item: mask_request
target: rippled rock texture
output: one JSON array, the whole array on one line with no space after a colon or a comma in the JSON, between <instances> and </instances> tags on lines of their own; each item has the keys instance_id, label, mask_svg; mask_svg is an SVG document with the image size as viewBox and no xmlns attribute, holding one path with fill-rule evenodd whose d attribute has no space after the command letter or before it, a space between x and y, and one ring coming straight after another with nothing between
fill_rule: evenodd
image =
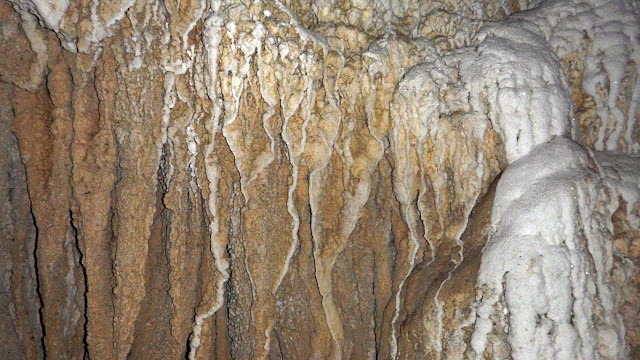
<instances>
[{"instance_id":1,"label":"rippled rock texture","mask_svg":"<svg viewBox=\"0 0 640 360\"><path fill-rule=\"evenodd\" d=\"M0 359L14 359L634 359L640 357L640 197L640 4L634 0L434 0L301 0L164 0L0 0Z\"/></svg>"}]
</instances>

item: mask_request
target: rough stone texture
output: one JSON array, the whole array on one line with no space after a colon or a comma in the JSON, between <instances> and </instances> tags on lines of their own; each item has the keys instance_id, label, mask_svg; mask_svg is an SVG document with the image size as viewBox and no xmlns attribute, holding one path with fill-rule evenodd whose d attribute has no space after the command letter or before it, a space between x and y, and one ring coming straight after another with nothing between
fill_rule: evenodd
<instances>
[{"instance_id":1,"label":"rough stone texture","mask_svg":"<svg viewBox=\"0 0 640 360\"><path fill-rule=\"evenodd\" d=\"M491 231L489 217L500 172L535 147L559 134L594 150L640 151L639 63L639 5L633 1L488 1L361 1L357 0L251 1L169 1L0 0L0 359L185 359L462 359L476 356L470 345L481 290L475 285L484 246ZM640 357L640 330L637 312L640 293L638 203L610 196L613 252L610 277L618 290L615 306L624 319L626 357ZM508 325L497 314L484 358L509 358ZM621 30L618 47L606 48L600 35ZM622 59L623 73L606 67L610 59ZM629 157L626 167L639 167L636 157Z\"/></svg>"},{"instance_id":2,"label":"rough stone texture","mask_svg":"<svg viewBox=\"0 0 640 360\"><path fill-rule=\"evenodd\" d=\"M626 334L622 313L628 289L625 283L633 281L635 267L630 263L626 273L613 263L625 262L628 252L615 252L615 243L622 240L615 222L621 209L627 209L625 201L638 204L638 156L607 152L595 154L563 137L558 137L537 146L528 154L512 164L505 170L497 187L491 218L491 233L484 249L477 285L480 289L471 344L475 352L493 358L590 358L615 359L626 358L635 347L633 338ZM489 335L497 324L505 324L509 329L505 339L491 339ZM631 210L624 218L631 224L637 223L637 216ZM510 354L495 352L496 345L510 348ZM558 157L553 163L547 162L550 156Z\"/></svg>"}]
</instances>

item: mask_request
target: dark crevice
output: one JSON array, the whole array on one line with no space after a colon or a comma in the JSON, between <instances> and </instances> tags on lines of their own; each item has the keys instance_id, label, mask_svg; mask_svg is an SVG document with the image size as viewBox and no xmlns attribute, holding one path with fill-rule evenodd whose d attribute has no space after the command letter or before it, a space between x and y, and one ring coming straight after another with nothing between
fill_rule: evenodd
<instances>
[{"instance_id":1,"label":"dark crevice","mask_svg":"<svg viewBox=\"0 0 640 360\"><path fill-rule=\"evenodd\" d=\"M282 343L278 331L274 329L273 333L277 341L279 355L280 357L280 359L286 359L282 349Z\"/></svg>"},{"instance_id":2,"label":"dark crevice","mask_svg":"<svg viewBox=\"0 0 640 360\"><path fill-rule=\"evenodd\" d=\"M33 209L33 204L29 190L28 174L27 173L26 168L19 145L19 138L12 130L11 133L14 138L18 152L18 161L24 172L25 181L26 187L27 199L29 203L29 212L34 231L34 236L32 256L34 261L33 269L33 273L35 281L35 290L39 306L38 309L38 317L40 324L41 333L40 343L43 355L43 359L47 359L47 350L45 344L45 338L46 334L43 310L44 305L41 290L41 281L38 266L38 257L37 253L39 241L39 229ZM15 119L15 109L11 108L12 119Z\"/></svg>"},{"instance_id":3,"label":"dark crevice","mask_svg":"<svg viewBox=\"0 0 640 360\"><path fill-rule=\"evenodd\" d=\"M313 228L312 223L313 225L313 218L314 214L310 202L307 206L309 215L309 227L310 231L309 232L311 243L311 258L313 262L313 268L310 270L315 280L315 288L322 304L323 298L322 293L320 289L318 276L317 272L318 266L317 262L318 260L315 255L316 249L316 242L314 237ZM311 185L311 180L310 178L311 174L309 173L307 177L307 183ZM327 328L329 325L327 322Z\"/></svg>"},{"instance_id":4,"label":"dark crevice","mask_svg":"<svg viewBox=\"0 0 640 360\"><path fill-rule=\"evenodd\" d=\"M170 293L171 287L170 279L171 269L171 264L169 251L171 241L170 237L171 231L171 223L172 211L167 206L167 196L171 182L170 173L171 145L169 144L170 140L163 144L161 157L159 162L160 164L157 175L159 190L161 193L161 204L156 208L160 210L160 215L162 219L161 240L161 250L165 267L167 268L166 279L167 285L166 292L166 296L171 304L172 309L171 312L175 310L175 303ZM192 209L192 204L188 200L187 209ZM187 198L190 192L187 191ZM189 229L184 230L190 233Z\"/></svg>"},{"instance_id":5,"label":"dark crevice","mask_svg":"<svg viewBox=\"0 0 640 360\"><path fill-rule=\"evenodd\" d=\"M68 176L71 192L69 200L71 208L71 202L78 202L75 196L73 176L75 169L74 159L72 155L73 151L72 149L76 141L75 119L77 118L72 96L62 107L53 103L52 91L50 81L50 77L53 65L49 64L46 69L48 73L43 77L44 85L43 87L46 92L47 96L52 102L52 110L65 108L69 111L71 130L68 145L66 149L69 163ZM83 302L81 315L83 319L82 330L82 339L84 359L89 359L89 355L87 338L88 306L87 296L88 290L88 283L86 267L84 263L84 256L79 243L78 230L73 221L73 211L69 208L69 224L73 238L73 247L77 254L77 263L82 273L84 290L82 294ZM64 63L69 78L72 82L73 76L70 67L61 53L57 61ZM51 130L52 123L49 127L52 138L57 137ZM52 113L52 122L57 121L57 117Z\"/></svg>"},{"instance_id":6,"label":"dark crevice","mask_svg":"<svg viewBox=\"0 0 640 360\"><path fill-rule=\"evenodd\" d=\"M116 350L118 348L115 334L117 334L115 319L116 300L114 290L116 286L115 261L117 249L116 245L117 239L119 216L118 218L118 199L117 192L119 185L122 180L122 173L123 171L120 163L121 159L120 148L115 133L113 133L114 146L115 150L114 175L114 182L110 192L110 205L108 217L108 226L110 227L109 250L111 261L109 261L110 267L110 272L109 276L110 280L111 295L110 308L112 312L111 314L111 334L113 335L112 342L112 349Z\"/></svg>"},{"instance_id":7,"label":"dark crevice","mask_svg":"<svg viewBox=\"0 0 640 360\"><path fill-rule=\"evenodd\" d=\"M34 273L36 282L36 286L35 290L37 295L40 306L39 305L38 313L42 335L40 340L43 353L43 359L47 359L47 350L45 344L45 340L46 334L44 318L43 311L43 306L44 308L42 297L40 285L41 285L40 277L38 267L38 259L37 252L39 240L39 230L33 210L32 204L30 204L29 210L33 225L35 230L34 247L33 251L34 263Z\"/></svg>"},{"instance_id":8,"label":"dark crevice","mask_svg":"<svg viewBox=\"0 0 640 360\"><path fill-rule=\"evenodd\" d=\"M87 316L88 312L88 301L87 297L88 289L87 272L86 267L84 263L84 257L80 247L78 236L78 230L73 221L73 211L69 209L69 224L72 230L74 242L73 242L78 255L78 264L82 272L83 278L82 280L84 284L83 301L83 335L82 340L84 348L84 359L90 359L88 348L87 335L88 337L87 324L88 320Z\"/></svg>"},{"instance_id":9,"label":"dark crevice","mask_svg":"<svg viewBox=\"0 0 640 360\"><path fill-rule=\"evenodd\" d=\"M226 310L226 314L227 318L226 317L227 324L232 324L230 317L232 312L231 306L230 295L233 290L232 284L231 282L232 268L230 265L228 271L229 275L229 279L225 283L223 286L225 287L224 300L224 304L221 306L224 306ZM231 360L235 360L235 355L233 349L234 336L233 338L231 333L228 329L227 334L229 342L229 354Z\"/></svg>"},{"instance_id":10,"label":"dark crevice","mask_svg":"<svg viewBox=\"0 0 640 360\"><path fill-rule=\"evenodd\" d=\"M191 339L193 335L193 331L192 331L187 338L186 345L185 349L184 360L189 360L189 356L191 351Z\"/></svg>"}]
</instances>

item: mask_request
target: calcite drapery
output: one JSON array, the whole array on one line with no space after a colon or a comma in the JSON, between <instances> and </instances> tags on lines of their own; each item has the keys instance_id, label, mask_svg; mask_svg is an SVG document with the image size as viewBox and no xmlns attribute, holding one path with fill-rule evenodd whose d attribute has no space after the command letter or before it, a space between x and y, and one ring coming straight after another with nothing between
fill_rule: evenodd
<instances>
[{"instance_id":1,"label":"calcite drapery","mask_svg":"<svg viewBox=\"0 0 640 360\"><path fill-rule=\"evenodd\" d=\"M639 10L635 1L382 1L371 4L363 1L62 1L0 0L1 41L0 80L2 163L2 319L6 319L1 350L10 358L158 358L305 359L527 357L509 347L519 342L505 335L522 331L516 320L491 311L516 306L490 282L476 282L484 247L489 235L491 244L501 244L489 216L499 173L538 146L560 135L592 150L639 152L638 118ZM578 347L583 353L633 358L640 351L637 324L633 322L639 283L637 203L637 157L601 152L585 168L599 173L599 206L585 200L579 211L598 210L606 255L593 275L613 289L605 312L627 315L613 327L625 331L615 353ZM566 224L584 232L584 222Z\"/></svg>"}]
</instances>

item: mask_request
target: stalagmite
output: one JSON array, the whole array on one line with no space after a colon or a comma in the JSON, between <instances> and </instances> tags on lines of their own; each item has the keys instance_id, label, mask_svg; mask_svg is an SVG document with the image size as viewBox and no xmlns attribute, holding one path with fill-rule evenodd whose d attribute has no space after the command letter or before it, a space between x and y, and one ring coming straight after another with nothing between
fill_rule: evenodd
<instances>
[{"instance_id":1,"label":"stalagmite","mask_svg":"<svg viewBox=\"0 0 640 360\"><path fill-rule=\"evenodd\" d=\"M640 6L636 0L382 0L186 0L0 0L0 317L0 359L635 359L640 357L640 106Z\"/></svg>"}]
</instances>

